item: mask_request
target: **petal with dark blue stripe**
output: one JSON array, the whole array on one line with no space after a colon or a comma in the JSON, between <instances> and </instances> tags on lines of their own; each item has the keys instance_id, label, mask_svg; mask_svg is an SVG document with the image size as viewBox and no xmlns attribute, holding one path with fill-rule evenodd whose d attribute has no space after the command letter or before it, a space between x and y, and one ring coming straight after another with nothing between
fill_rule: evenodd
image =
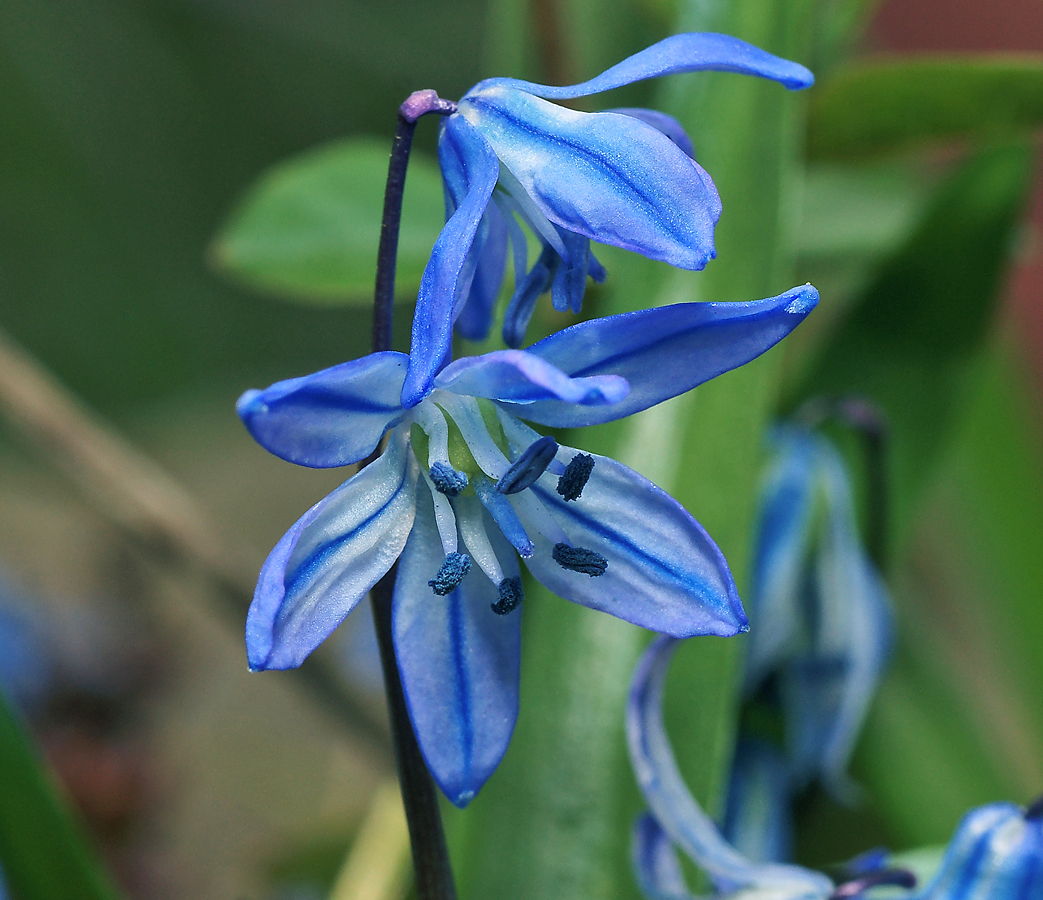
<instances>
[{"instance_id":1,"label":"petal with dark blue stripe","mask_svg":"<svg viewBox=\"0 0 1043 900\"><path fill-rule=\"evenodd\" d=\"M536 579L558 596L608 613L651 630L682 637L700 634L731 636L746 630L747 622L726 560L702 527L679 503L639 474L609 458L594 456L595 464L580 498L568 502L556 492L557 478L546 474L530 489L561 526L573 546L598 554L608 562L606 571L596 577L563 568L554 558L551 543L523 518L528 532L535 542L535 553L525 562ZM578 452L562 446L560 459L568 461Z\"/></svg>"},{"instance_id":2,"label":"petal with dark blue stripe","mask_svg":"<svg viewBox=\"0 0 1043 900\"><path fill-rule=\"evenodd\" d=\"M572 403L553 400L503 405L518 417L549 426L574 427L598 424L631 415L689 390L725 372L749 362L779 342L807 317L818 301L818 292L809 284L772 298L742 303L688 303L632 312L590 320L564 329L527 348L526 352L549 362L573 378L613 375L625 378L631 389L623 401L610 405L580 407Z\"/></svg>"},{"instance_id":3,"label":"petal with dark blue stripe","mask_svg":"<svg viewBox=\"0 0 1043 900\"><path fill-rule=\"evenodd\" d=\"M710 32L691 32L671 36L631 56L592 79L573 86L553 87L507 78L488 79L475 86L468 94L484 90L490 85L504 85L548 99L570 99L602 92L638 81L678 73L701 71L722 71L762 77L776 81L793 90L809 87L815 81L812 73L802 65L773 55L736 37Z\"/></svg>"},{"instance_id":4,"label":"petal with dark blue stripe","mask_svg":"<svg viewBox=\"0 0 1043 900\"><path fill-rule=\"evenodd\" d=\"M413 322L409 367L402 390L402 404L408 408L416 405L429 393L432 381L451 349L453 321L461 288L460 281L479 227L498 178L499 166L495 153L484 138L462 116L452 115L443 123L439 143L439 155L443 171L458 171L467 184L463 198L455 197L456 209L437 239L422 277ZM454 185L459 179L455 175L446 179L447 184Z\"/></svg>"},{"instance_id":5,"label":"petal with dark blue stripe","mask_svg":"<svg viewBox=\"0 0 1043 900\"><path fill-rule=\"evenodd\" d=\"M629 388L625 379L615 375L572 378L556 366L524 350L503 350L455 360L435 377L434 386L454 393L508 402L512 406L545 401L574 406L617 404L627 395Z\"/></svg>"},{"instance_id":6,"label":"petal with dark blue stripe","mask_svg":"<svg viewBox=\"0 0 1043 900\"><path fill-rule=\"evenodd\" d=\"M687 269L700 270L714 257L713 231L721 211L720 199L709 175L659 130L631 116L609 113L585 113L567 109L513 88L493 85L461 100L460 111L486 139L518 185L512 189L523 192L547 220L565 230Z\"/></svg>"},{"instance_id":7,"label":"petal with dark blue stripe","mask_svg":"<svg viewBox=\"0 0 1043 900\"><path fill-rule=\"evenodd\" d=\"M517 717L521 626L521 614L497 615L490 607L499 600L498 589L474 566L455 590L445 597L434 596L425 582L441 563L444 554L435 523L429 492L420 488L416 522L400 561L393 603L394 643L408 709L424 759L443 792L456 806L466 806L496 768L505 753ZM518 576L515 555L490 524L487 531L508 577Z\"/></svg>"},{"instance_id":8,"label":"petal with dark blue stripe","mask_svg":"<svg viewBox=\"0 0 1043 900\"><path fill-rule=\"evenodd\" d=\"M408 445L408 434L395 431L383 455L315 505L281 539L263 565L247 617L246 641L249 666L255 670L297 667L328 636L394 563L405 544L414 520L418 469ZM426 582L434 570L421 583L430 594Z\"/></svg>"},{"instance_id":9,"label":"petal with dark blue stripe","mask_svg":"<svg viewBox=\"0 0 1043 900\"><path fill-rule=\"evenodd\" d=\"M686 886L682 870L674 846L653 816L645 812L636 822L632 834L632 858L636 879L643 894L649 900L693 900L693 896Z\"/></svg>"},{"instance_id":10,"label":"petal with dark blue stripe","mask_svg":"<svg viewBox=\"0 0 1043 900\"><path fill-rule=\"evenodd\" d=\"M246 391L237 403L237 411L252 436L268 451L287 461L315 468L343 466L360 461L374 451L383 435L401 419L403 412L400 401L401 388L406 371L407 357L401 353L386 352L373 354L310 375L278 382L263 391Z\"/></svg>"}]
</instances>

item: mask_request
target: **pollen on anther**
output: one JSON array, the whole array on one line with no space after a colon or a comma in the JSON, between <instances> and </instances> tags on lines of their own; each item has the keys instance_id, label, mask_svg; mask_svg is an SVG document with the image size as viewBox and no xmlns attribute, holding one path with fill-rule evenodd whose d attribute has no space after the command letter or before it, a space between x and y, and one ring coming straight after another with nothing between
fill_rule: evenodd
<instances>
[{"instance_id":1,"label":"pollen on anther","mask_svg":"<svg viewBox=\"0 0 1043 900\"><path fill-rule=\"evenodd\" d=\"M460 494L469 484L466 473L458 471L442 462L436 462L430 469L431 481L439 492L449 497L454 497Z\"/></svg>"},{"instance_id":2,"label":"pollen on anther","mask_svg":"<svg viewBox=\"0 0 1043 900\"><path fill-rule=\"evenodd\" d=\"M448 595L457 587L470 570L472 565L470 557L466 554L453 552L447 554L435 577L428 582L434 593L441 596Z\"/></svg>"},{"instance_id":3,"label":"pollen on anther","mask_svg":"<svg viewBox=\"0 0 1043 900\"><path fill-rule=\"evenodd\" d=\"M559 478L556 489L558 494L566 501L573 501L579 498L593 470L595 461L590 454L579 453L572 458Z\"/></svg>"},{"instance_id":4,"label":"pollen on anther","mask_svg":"<svg viewBox=\"0 0 1043 900\"><path fill-rule=\"evenodd\" d=\"M553 546L552 557L559 565L566 569L594 577L603 575L609 565L605 557L595 551L581 547L572 546L563 542L559 542Z\"/></svg>"},{"instance_id":5,"label":"pollen on anther","mask_svg":"<svg viewBox=\"0 0 1043 900\"><path fill-rule=\"evenodd\" d=\"M492 611L498 615L507 615L519 606L523 598L522 582L520 577L509 577L502 580L498 587L499 598L496 603L491 604Z\"/></svg>"}]
</instances>

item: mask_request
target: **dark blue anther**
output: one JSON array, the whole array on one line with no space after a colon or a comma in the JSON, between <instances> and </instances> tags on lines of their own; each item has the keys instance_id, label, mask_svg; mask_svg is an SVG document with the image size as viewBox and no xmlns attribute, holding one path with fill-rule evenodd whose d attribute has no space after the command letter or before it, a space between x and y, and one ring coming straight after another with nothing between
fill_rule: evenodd
<instances>
[{"instance_id":1,"label":"dark blue anther","mask_svg":"<svg viewBox=\"0 0 1043 900\"><path fill-rule=\"evenodd\" d=\"M440 462L436 462L430 469L430 476L433 484L439 492L449 497L454 497L460 494L468 485L468 478L466 474Z\"/></svg>"},{"instance_id":2,"label":"dark blue anther","mask_svg":"<svg viewBox=\"0 0 1043 900\"><path fill-rule=\"evenodd\" d=\"M495 490L502 494L510 494L519 492L531 486L542 475L557 453L558 445L554 439L545 435L532 443L519 457L496 483Z\"/></svg>"},{"instance_id":3,"label":"dark blue anther","mask_svg":"<svg viewBox=\"0 0 1043 900\"><path fill-rule=\"evenodd\" d=\"M830 896L828 900L847 900L858 897L871 888L886 885L898 886L904 888L912 888L916 886L917 878L912 871L902 868L892 868L879 870L839 885Z\"/></svg>"},{"instance_id":4,"label":"dark blue anther","mask_svg":"<svg viewBox=\"0 0 1043 900\"><path fill-rule=\"evenodd\" d=\"M498 587L499 598L496 603L491 604L492 611L498 615L507 615L519 606L523 598L522 582L520 577L509 577L501 581Z\"/></svg>"},{"instance_id":5,"label":"dark blue anther","mask_svg":"<svg viewBox=\"0 0 1043 900\"><path fill-rule=\"evenodd\" d=\"M559 478L556 490L566 501L573 501L579 498L593 470L595 461L591 455L580 453L572 458Z\"/></svg>"},{"instance_id":6,"label":"dark blue anther","mask_svg":"<svg viewBox=\"0 0 1043 900\"><path fill-rule=\"evenodd\" d=\"M471 560L468 555L455 552L450 552L445 558L434 579L427 582L435 594L442 596L450 594L456 588L471 569Z\"/></svg>"},{"instance_id":7,"label":"dark blue anther","mask_svg":"<svg viewBox=\"0 0 1043 900\"><path fill-rule=\"evenodd\" d=\"M1042 796L1029 806L1024 815L1024 819L1031 821L1039 821L1043 822L1043 796Z\"/></svg>"},{"instance_id":8,"label":"dark blue anther","mask_svg":"<svg viewBox=\"0 0 1043 900\"><path fill-rule=\"evenodd\" d=\"M594 577L603 575L609 565L605 557L595 551L580 547L571 546L563 542L558 542L553 548L552 557L559 565L568 570L574 571Z\"/></svg>"}]
</instances>

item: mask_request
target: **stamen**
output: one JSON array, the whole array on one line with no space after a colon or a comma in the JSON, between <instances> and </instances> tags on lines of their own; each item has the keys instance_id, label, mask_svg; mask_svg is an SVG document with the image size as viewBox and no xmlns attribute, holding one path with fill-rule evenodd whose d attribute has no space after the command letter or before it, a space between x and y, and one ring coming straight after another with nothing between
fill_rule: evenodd
<instances>
[{"instance_id":1,"label":"stamen","mask_svg":"<svg viewBox=\"0 0 1043 900\"><path fill-rule=\"evenodd\" d=\"M558 256L549 245L545 245L540 256L513 293L505 313L502 333L504 341L508 347L517 348L521 346L539 296L551 288L554 262Z\"/></svg>"},{"instance_id":2,"label":"stamen","mask_svg":"<svg viewBox=\"0 0 1043 900\"><path fill-rule=\"evenodd\" d=\"M1024 815L1024 818L1029 821L1043 821L1043 796L1042 796L1029 806Z\"/></svg>"},{"instance_id":3,"label":"stamen","mask_svg":"<svg viewBox=\"0 0 1043 900\"><path fill-rule=\"evenodd\" d=\"M504 535L524 559L532 556L534 546L510 501L501 493L497 491L490 481L483 479L476 479L475 486L476 494Z\"/></svg>"},{"instance_id":4,"label":"stamen","mask_svg":"<svg viewBox=\"0 0 1043 900\"><path fill-rule=\"evenodd\" d=\"M497 417L511 450L516 453L541 437L541 435L521 422L511 414L496 405ZM555 458L547 467L547 471L559 476L564 472L566 466Z\"/></svg>"},{"instance_id":5,"label":"stamen","mask_svg":"<svg viewBox=\"0 0 1043 900\"><path fill-rule=\"evenodd\" d=\"M553 438L546 436L538 439L528 446L495 485L495 490L503 495L517 493L528 488L540 478L558 451L558 444Z\"/></svg>"},{"instance_id":6,"label":"stamen","mask_svg":"<svg viewBox=\"0 0 1043 900\"><path fill-rule=\"evenodd\" d=\"M608 563L605 557L595 551L585 548L572 546L561 542L554 545L552 553L553 559L564 568L594 577L603 575L607 569Z\"/></svg>"},{"instance_id":7,"label":"stamen","mask_svg":"<svg viewBox=\"0 0 1043 900\"><path fill-rule=\"evenodd\" d=\"M454 552L447 555L434 579L428 581L435 594L442 596L450 594L461 582L471 569L472 564L469 555Z\"/></svg>"},{"instance_id":8,"label":"stamen","mask_svg":"<svg viewBox=\"0 0 1043 900\"><path fill-rule=\"evenodd\" d=\"M513 496L511 502L521 518L526 524L529 529L534 529L552 544L562 543L570 544L569 538L553 516L544 506L533 491L525 491Z\"/></svg>"},{"instance_id":9,"label":"stamen","mask_svg":"<svg viewBox=\"0 0 1043 900\"><path fill-rule=\"evenodd\" d=\"M431 466L430 473L431 480L438 491L448 497L457 497L468 485L468 478L466 473L456 470L450 466L440 462L436 462Z\"/></svg>"},{"instance_id":10,"label":"stamen","mask_svg":"<svg viewBox=\"0 0 1043 900\"><path fill-rule=\"evenodd\" d=\"M457 550L458 540L456 518L452 504L447 496L437 490L429 474L424 472L421 467L421 472L429 488L434 509L434 517L444 552L447 556Z\"/></svg>"},{"instance_id":11,"label":"stamen","mask_svg":"<svg viewBox=\"0 0 1043 900\"><path fill-rule=\"evenodd\" d=\"M575 501L580 497L594 467L594 459L590 454L578 453L571 460L566 467L564 472L560 477L556 489L557 493L566 501Z\"/></svg>"},{"instance_id":12,"label":"stamen","mask_svg":"<svg viewBox=\"0 0 1043 900\"><path fill-rule=\"evenodd\" d=\"M481 507L475 497L465 497L457 501L456 511L461 536L473 560L494 584L498 584L504 580L504 574L486 533Z\"/></svg>"},{"instance_id":13,"label":"stamen","mask_svg":"<svg viewBox=\"0 0 1043 900\"><path fill-rule=\"evenodd\" d=\"M448 425L442 412L435 403L422 403L412 411L414 420L428 436L428 469L439 463L449 466L448 438L449 434Z\"/></svg>"},{"instance_id":14,"label":"stamen","mask_svg":"<svg viewBox=\"0 0 1043 900\"><path fill-rule=\"evenodd\" d=\"M853 880L839 885L830 896L828 900L848 900L859 896L871 888L884 885L892 885L907 888L914 888L917 883L917 878L912 871L902 868L894 868L875 871Z\"/></svg>"},{"instance_id":15,"label":"stamen","mask_svg":"<svg viewBox=\"0 0 1043 900\"><path fill-rule=\"evenodd\" d=\"M522 581L520 577L509 577L500 582L498 589L499 598L496 603L490 605L493 612L499 615L508 615L521 604L523 597Z\"/></svg>"}]
</instances>

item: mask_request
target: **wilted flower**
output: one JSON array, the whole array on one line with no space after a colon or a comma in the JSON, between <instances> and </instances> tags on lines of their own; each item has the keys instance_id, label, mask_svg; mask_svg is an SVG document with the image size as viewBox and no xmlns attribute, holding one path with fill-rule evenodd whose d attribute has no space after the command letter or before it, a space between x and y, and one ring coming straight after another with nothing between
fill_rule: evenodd
<instances>
[{"instance_id":1,"label":"wilted flower","mask_svg":"<svg viewBox=\"0 0 1043 900\"><path fill-rule=\"evenodd\" d=\"M587 321L546 338L526 351L508 350L455 360L439 372L419 403L406 407L400 399L408 361L402 353L384 352L242 395L238 412L257 441L281 458L314 468L347 465L367 458L390 430L383 455L311 509L280 541L264 565L247 621L247 652L252 669L296 667L327 636L401 556L393 601L393 633L407 704L426 763L449 798L461 806L471 799L504 754L517 715L520 620L519 555L537 580L560 596L664 633L733 635L747 624L724 558L699 524L674 500L635 472L609 459L581 453L535 433L517 419L570 428L612 421L673 397L757 356L799 324L818 301L815 289L807 285L771 299L748 303L682 304Z\"/></svg>"},{"instance_id":2,"label":"wilted flower","mask_svg":"<svg viewBox=\"0 0 1043 900\"><path fill-rule=\"evenodd\" d=\"M807 87L814 79L805 67L774 56L736 38L720 34L692 33L672 36L617 64L592 80L570 87L551 87L509 78L492 78L479 83L460 100L457 111L443 120L438 147L449 216L422 279L413 327L410 367L403 389L403 404L411 407L428 389L431 379L449 353L454 322L465 337L484 340L492 323L493 307L503 279L508 246L512 248L516 288L505 317L504 338L508 346L520 346L537 296L550 289L556 309L580 309L587 275L602 281L605 272L590 251L590 239L620 247L687 269L699 270L714 256L713 231L722 207L711 177L692 159L692 144L677 121L658 111L634 109L595 113L578 112L547 101L583 97L648 78L702 70L730 71L773 79L792 89ZM538 236L543 250L530 271L526 241L519 219Z\"/></svg>"},{"instance_id":3,"label":"wilted flower","mask_svg":"<svg viewBox=\"0 0 1043 900\"><path fill-rule=\"evenodd\" d=\"M636 668L628 700L626 725L629 751L638 784L651 812L640 817L634 827L632 848L635 874L642 891L651 900L695 900L685 883L676 851L679 847L712 879L717 895L735 900L843 900L860 897L869 888L887 884L911 889L916 879L909 870L884 868L887 855L879 856L853 879L836 886L827 875L795 865L753 861L739 852L726 840L689 791L679 771L662 721L662 695L666 672L678 640L665 635L652 643ZM956 897L930 897L917 900L956 900Z\"/></svg>"}]
</instances>

